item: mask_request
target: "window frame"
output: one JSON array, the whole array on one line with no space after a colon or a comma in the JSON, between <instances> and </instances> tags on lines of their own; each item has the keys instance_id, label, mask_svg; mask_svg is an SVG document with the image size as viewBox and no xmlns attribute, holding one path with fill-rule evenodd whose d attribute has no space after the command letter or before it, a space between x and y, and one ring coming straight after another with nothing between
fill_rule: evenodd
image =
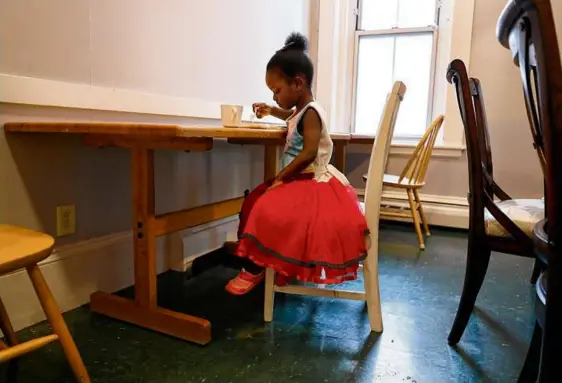
<instances>
[{"instance_id":1,"label":"window frame","mask_svg":"<svg viewBox=\"0 0 562 383\"><path fill-rule=\"evenodd\" d=\"M404 135L395 135L394 139L406 141L409 140L416 140L423 136L425 129L431 124L434 105L435 81L437 57L438 31L436 27L432 26L417 28L402 28L394 30L390 29L380 30L357 31L354 46L354 63L353 68L354 72L352 80L351 117L351 125L350 129L352 133L356 133L356 118L357 96L359 41L363 36L389 36L412 35L424 35L428 34L432 35L432 41L429 78L428 95L428 100L426 114L426 127L420 133Z\"/></svg>"},{"instance_id":2,"label":"window frame","mask_svg":"<svg viewBox=\"0 0 562 383\"><path fill-rule=\"evenodd\" d=\"M362 29L361 24L361 19L362 5L365 0L356 0L357 4L354 13L356 17L354 32L353 59L353 69L351 91L352 93L350 111L350 133L356 133L356 118L358 71L359 43L362 36L392 36L409 35L432 34L432 46L428 93L428 102L426 114L426 125L420 134L404 135L394 135L393 141L399 141L403 142L416 141L423 136L425 130L431 123L433 119L435 91L435 81L437 65L437 58L439 42L439 21L442 4L441 0L435 0L436 4L434 23L426 26L418 27L395 27L380 29Z\"/></svg>"},{"instance_id":3,"label":"window frame","mask_svg":"<svg viewBox=\"0 0 562 383\"><path fill-rule=\"evenodd\" d=\"M357 0L346 0L330 1L310 0L310 9L311 15L309 28L312 45L311 56L315 65L314 95L317 101L325 108L327 123L331 132L351 133L351 103L352 91L354 34L357 20ZM463 124L459 113L455 90L446 82L445 73L449 62L456 58L463 60L470 71L470 67L475 4L475 0L440 0L442 4L440 15L439 45L436 71L433 116L445 114L445 122L432 153L432 157L452 158L461 158L466 149ZM408 156L412 154L416 144L412 141L406 142L394 139L391 145L390 155ZM350 145L348 152L364 151L361 145ZM374 139L374 134L365 137Z\"/></svg>"}]
</instances>

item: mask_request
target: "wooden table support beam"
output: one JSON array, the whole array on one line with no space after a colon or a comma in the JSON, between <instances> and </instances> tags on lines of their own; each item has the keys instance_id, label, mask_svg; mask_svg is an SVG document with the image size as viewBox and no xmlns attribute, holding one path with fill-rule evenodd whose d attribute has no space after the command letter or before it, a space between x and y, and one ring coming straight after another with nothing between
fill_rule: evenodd
<instances>
[{"instance_id":1,"label":"wooden table support beam","mask_svg":"<svg viewBox=\"0 0 562 383\"><path fill-rule=\"evenodd\" d=\"M112 294L101 292L97 292L91 295L90 302L91 311L142 327L202 345L209 343L211 339L211 323L207 320L193 316L158 307L150 308L136 303L135 301Z\"/></svg>"},{"instance_id":2,"label":"wooden table support beam","mask_svg":"<svg viewBox=\"0 0 562 383\"><path fill-rule=\"evenodd\" d=\"M165 150L194 151L208 151L213 149L213 138L194 138L166 137L138 137L123 135L116 135L86 134L82 136L83 145L103 148L104 147L114 147L131 149L137 147L143 147L152 149Z\"/></svg>"},{"instance_id":3,"label":"wooden table support beam","mask_svg":"<svg viewBox=\"0 0 562 383\"><path fill-rule=\"evenodd\" d=\"M232 199L197 207L176 212L169 213L156 217L153 227L154 235L159 236L175 232L200 225L217 220L233 216L239 213L243 202L243 197Z\"/></svg>"}]
</instances>

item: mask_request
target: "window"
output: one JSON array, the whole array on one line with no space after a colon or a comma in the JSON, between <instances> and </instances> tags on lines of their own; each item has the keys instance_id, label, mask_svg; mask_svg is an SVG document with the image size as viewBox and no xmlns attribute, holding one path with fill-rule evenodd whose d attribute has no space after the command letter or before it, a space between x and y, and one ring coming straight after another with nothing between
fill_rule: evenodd
<instances>
[{"instance_id":1,"label":"window","mask_svg":"<svg viewBox=\"0 0 562 383\"><path fill-rule=\"evenodd\" d=\"M406 84L407 90L404 101L401 105L395 129L395 138L404 139L415 139L421 137L431 122L433 105L433 88L437 51L437 23L439 11L438 0L359 0L355 35L353 105L352 124L355 133L366 134L375 134L386 98L394 81L400 80Z\"/></svg>"}]
</instances>

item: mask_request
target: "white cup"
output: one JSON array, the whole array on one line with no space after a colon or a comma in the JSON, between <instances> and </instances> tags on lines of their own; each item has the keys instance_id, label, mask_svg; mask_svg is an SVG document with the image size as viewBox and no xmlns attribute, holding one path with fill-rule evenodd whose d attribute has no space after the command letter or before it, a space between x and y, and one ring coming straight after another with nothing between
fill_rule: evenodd
<instances>
[{"instance_id":1,"label":"white cup","mask_svg":"<svg viewBox=\"0 0 562 383\"><path fill-rule=\"evenodd\" d=\"M221 115L222 125L225 127L237 127L241 125L241 121L243 109L243 106L239 105L221 105Z\"/></svg>"}]
</instances>

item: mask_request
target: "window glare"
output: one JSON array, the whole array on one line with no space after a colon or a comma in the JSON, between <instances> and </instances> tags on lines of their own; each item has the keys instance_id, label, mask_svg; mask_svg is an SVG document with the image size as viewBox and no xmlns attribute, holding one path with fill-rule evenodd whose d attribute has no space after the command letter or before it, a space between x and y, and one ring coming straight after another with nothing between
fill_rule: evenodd
<instances>
[{"instance_id":1,"label":"window glare","mask_svg":"<svg viewBox=\"0 0 562 383\"><path fill-rule=\"evenodd\" d=\"M405 83L407 88L406 94L401 106L395 128L395 136L406 137L420 137L426 130L429 102L429 96L432 62L432 55L433 33L423 33L392 35L366 35L360 37L358 50L356 88L355 123L355 132L363 134L375 134L387 95L395 81L401 81Z\"/></svg>"}]
</instances>

